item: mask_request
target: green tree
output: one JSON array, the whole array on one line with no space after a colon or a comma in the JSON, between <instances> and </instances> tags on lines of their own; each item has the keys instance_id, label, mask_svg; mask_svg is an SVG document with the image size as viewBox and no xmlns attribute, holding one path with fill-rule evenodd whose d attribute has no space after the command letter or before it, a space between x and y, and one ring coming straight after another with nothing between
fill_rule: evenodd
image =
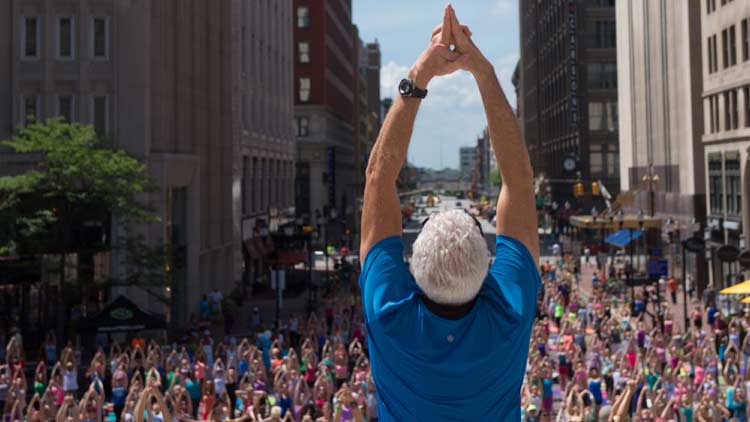
<instances>
[{"instance_id":1,"label":"green tree","mask_svg":"<svg viewBox=\"0 0 750 422\"><path fill-rule=\"evenodd\" d=\"M502 185L502 177L498 169L495 169L491 171L490 176L490 180L491 186L496 187L501 187Z\"/></svg>"},{"instance_id":2,"label":"green tree","mask_svg":"<svg viewBox=\"0 0 750 422\"><path fill-rule=\"evenodd\" d=\"M33 163L21 173L0 176L0 254L27 255L54 254L59 256L58 274L64 277L70 264L64 257L75 254L80 258L92 257L94 253L111 249L108 239L112 216L127 227L132 223L152 222L159 220L151 209L138 200L145 194L156 190L155 185L147 175L145 166L139 159L113 146L107 141L97 136L92 126L65 122L61 119L50 119L43 123L34 123L18 131L11 139L0 142L0 146L10 148L14 153L27 155ZM142 246L132 242L126 242L121 247L135 253ZM79 285L94 281L86 278L86 272L75 271L79 276ZM165 255L151 259L165 261Z\"/></svg>"}]
</instances>

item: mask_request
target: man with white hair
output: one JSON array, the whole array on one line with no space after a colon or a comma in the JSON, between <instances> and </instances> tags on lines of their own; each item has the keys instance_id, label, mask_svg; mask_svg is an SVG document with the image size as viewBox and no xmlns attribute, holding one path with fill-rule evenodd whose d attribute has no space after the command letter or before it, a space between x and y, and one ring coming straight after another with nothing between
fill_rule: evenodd
<instances>
[{"instance_id":1,"label":"man with white hair","mask_svg":"<svg viewBox=\"0 0 750 422\"><path fill-rule=\"evenodd\" d=\"M386 118L368 165L362 221L361 259L363 264L360 280L373 375L380 400L378 405L379 421L427 421L460 420L481 421L520 420L520 390L524 374L537 295L541 282L536 266L540 254L530 161L515 118L491 65L471 40L471 31L459 23L450 4L445 11L443 24L433 31L431 43L399 86L401 96L396 99ZM410 272L403 260L402 225L396 181L405 158L418 109L431 79L457 71L468 70L476 79L486 111L491 139L504 184L497 205L496 260L490 269L489 252L477 221L463 210L448 211L429 217L413 246Z\"/></svg>"}]
</instances>

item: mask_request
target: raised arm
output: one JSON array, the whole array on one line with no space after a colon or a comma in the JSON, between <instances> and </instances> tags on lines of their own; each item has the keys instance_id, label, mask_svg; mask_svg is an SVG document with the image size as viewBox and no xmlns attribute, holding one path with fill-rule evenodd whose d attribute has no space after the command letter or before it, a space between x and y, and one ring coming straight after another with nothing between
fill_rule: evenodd
<instances>
[{"instance_id":1,"label":"raised arm","mask_svg":"<svg viewBox=\"0 0 750 422\"><path fill-rule=\"evenodd\" d=\"M539 258L539 247L538 228L533 187L533 170L516 118L499 82L492 65L484 56L466 33L460 29L460 25L452 8L449 8L456 49L466 56L462 61L462 68L472 73L477 82L485 109L491 142L503 182L497 205L497 220L496 227L497 233L515 238L524 244L537 262Z\"/></svg>"},{"instance_id":2,"label":"raised arm","mask_svg":"<svg viewBox=\"0 0 750 422\"><path fill-rule=\"evenodd\" d=\"M360 247L360 258L363 263L370 248L381 240L391 236L400 236L402 232L402 224L400 206L396 186L397 179L406 157L417 113L421 102L419 98L397 96L385 119L381 132L372 151L366 172L366 180L362 221L362 239ZM459 64L456 60L462 56L458 53L450 51L451 35L450 6L445 10L443 24L434 31L429 45L411 69L408 76L416 88L425 90L433 77L449 74L459 69Z\"/></svg>"}]
</instances>

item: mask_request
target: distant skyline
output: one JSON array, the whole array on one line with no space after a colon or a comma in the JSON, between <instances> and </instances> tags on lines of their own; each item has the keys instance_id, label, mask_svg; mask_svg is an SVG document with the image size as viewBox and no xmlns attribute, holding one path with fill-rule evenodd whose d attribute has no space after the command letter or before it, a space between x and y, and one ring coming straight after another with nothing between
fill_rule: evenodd
<instances>
[{"instance_id":1,"label":"distant skyline","mask_svg":"<svg viewBox=\"0 0 750 422\"><path fill-rule=\"evenodd\" d=\"M459 149L463 146L473 146L486 125L486 119L478 90L472 76L466 72L457 73L433 80L428 87L429 95L420 109L408 155L409 161L418 166L438 169L445 167L459 169ZM443 9L447 3L433 0L412 0L405 6L403 2L395 0L353 0L353 20L359 29L361 38L366 42L379 41L382 55L381 84L381 96L385 98L398 96L396 89L398 81L407 75L409 69L428 44L431 32L441 21ZM511 105L516 106L515 92L511 82L512 75L519 57L518 0L453 0L453 5L461 22L470 26L475 42L493 64Z\"/></svg>"}]
</instances>

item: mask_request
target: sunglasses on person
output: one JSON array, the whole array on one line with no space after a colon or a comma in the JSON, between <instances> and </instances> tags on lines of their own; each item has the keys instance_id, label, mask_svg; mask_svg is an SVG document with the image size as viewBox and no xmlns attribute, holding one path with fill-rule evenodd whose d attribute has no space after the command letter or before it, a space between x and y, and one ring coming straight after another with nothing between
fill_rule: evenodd
<instances>
[{"instance_id":1,"label":"sunglasses on person","mask_svg":"<svg viewBox=\"0 0 750 422\"><path fill-rule=\"evenodd\" d=\"M462 211L466 214L472 218L475 224L484 239L485 235L483 231L482 226L478 219L464 208L462 208ZM422 229L428 221L429 221L430 217L429 216L423 220L421 224Z\"/></svg>"}]
</instances>

